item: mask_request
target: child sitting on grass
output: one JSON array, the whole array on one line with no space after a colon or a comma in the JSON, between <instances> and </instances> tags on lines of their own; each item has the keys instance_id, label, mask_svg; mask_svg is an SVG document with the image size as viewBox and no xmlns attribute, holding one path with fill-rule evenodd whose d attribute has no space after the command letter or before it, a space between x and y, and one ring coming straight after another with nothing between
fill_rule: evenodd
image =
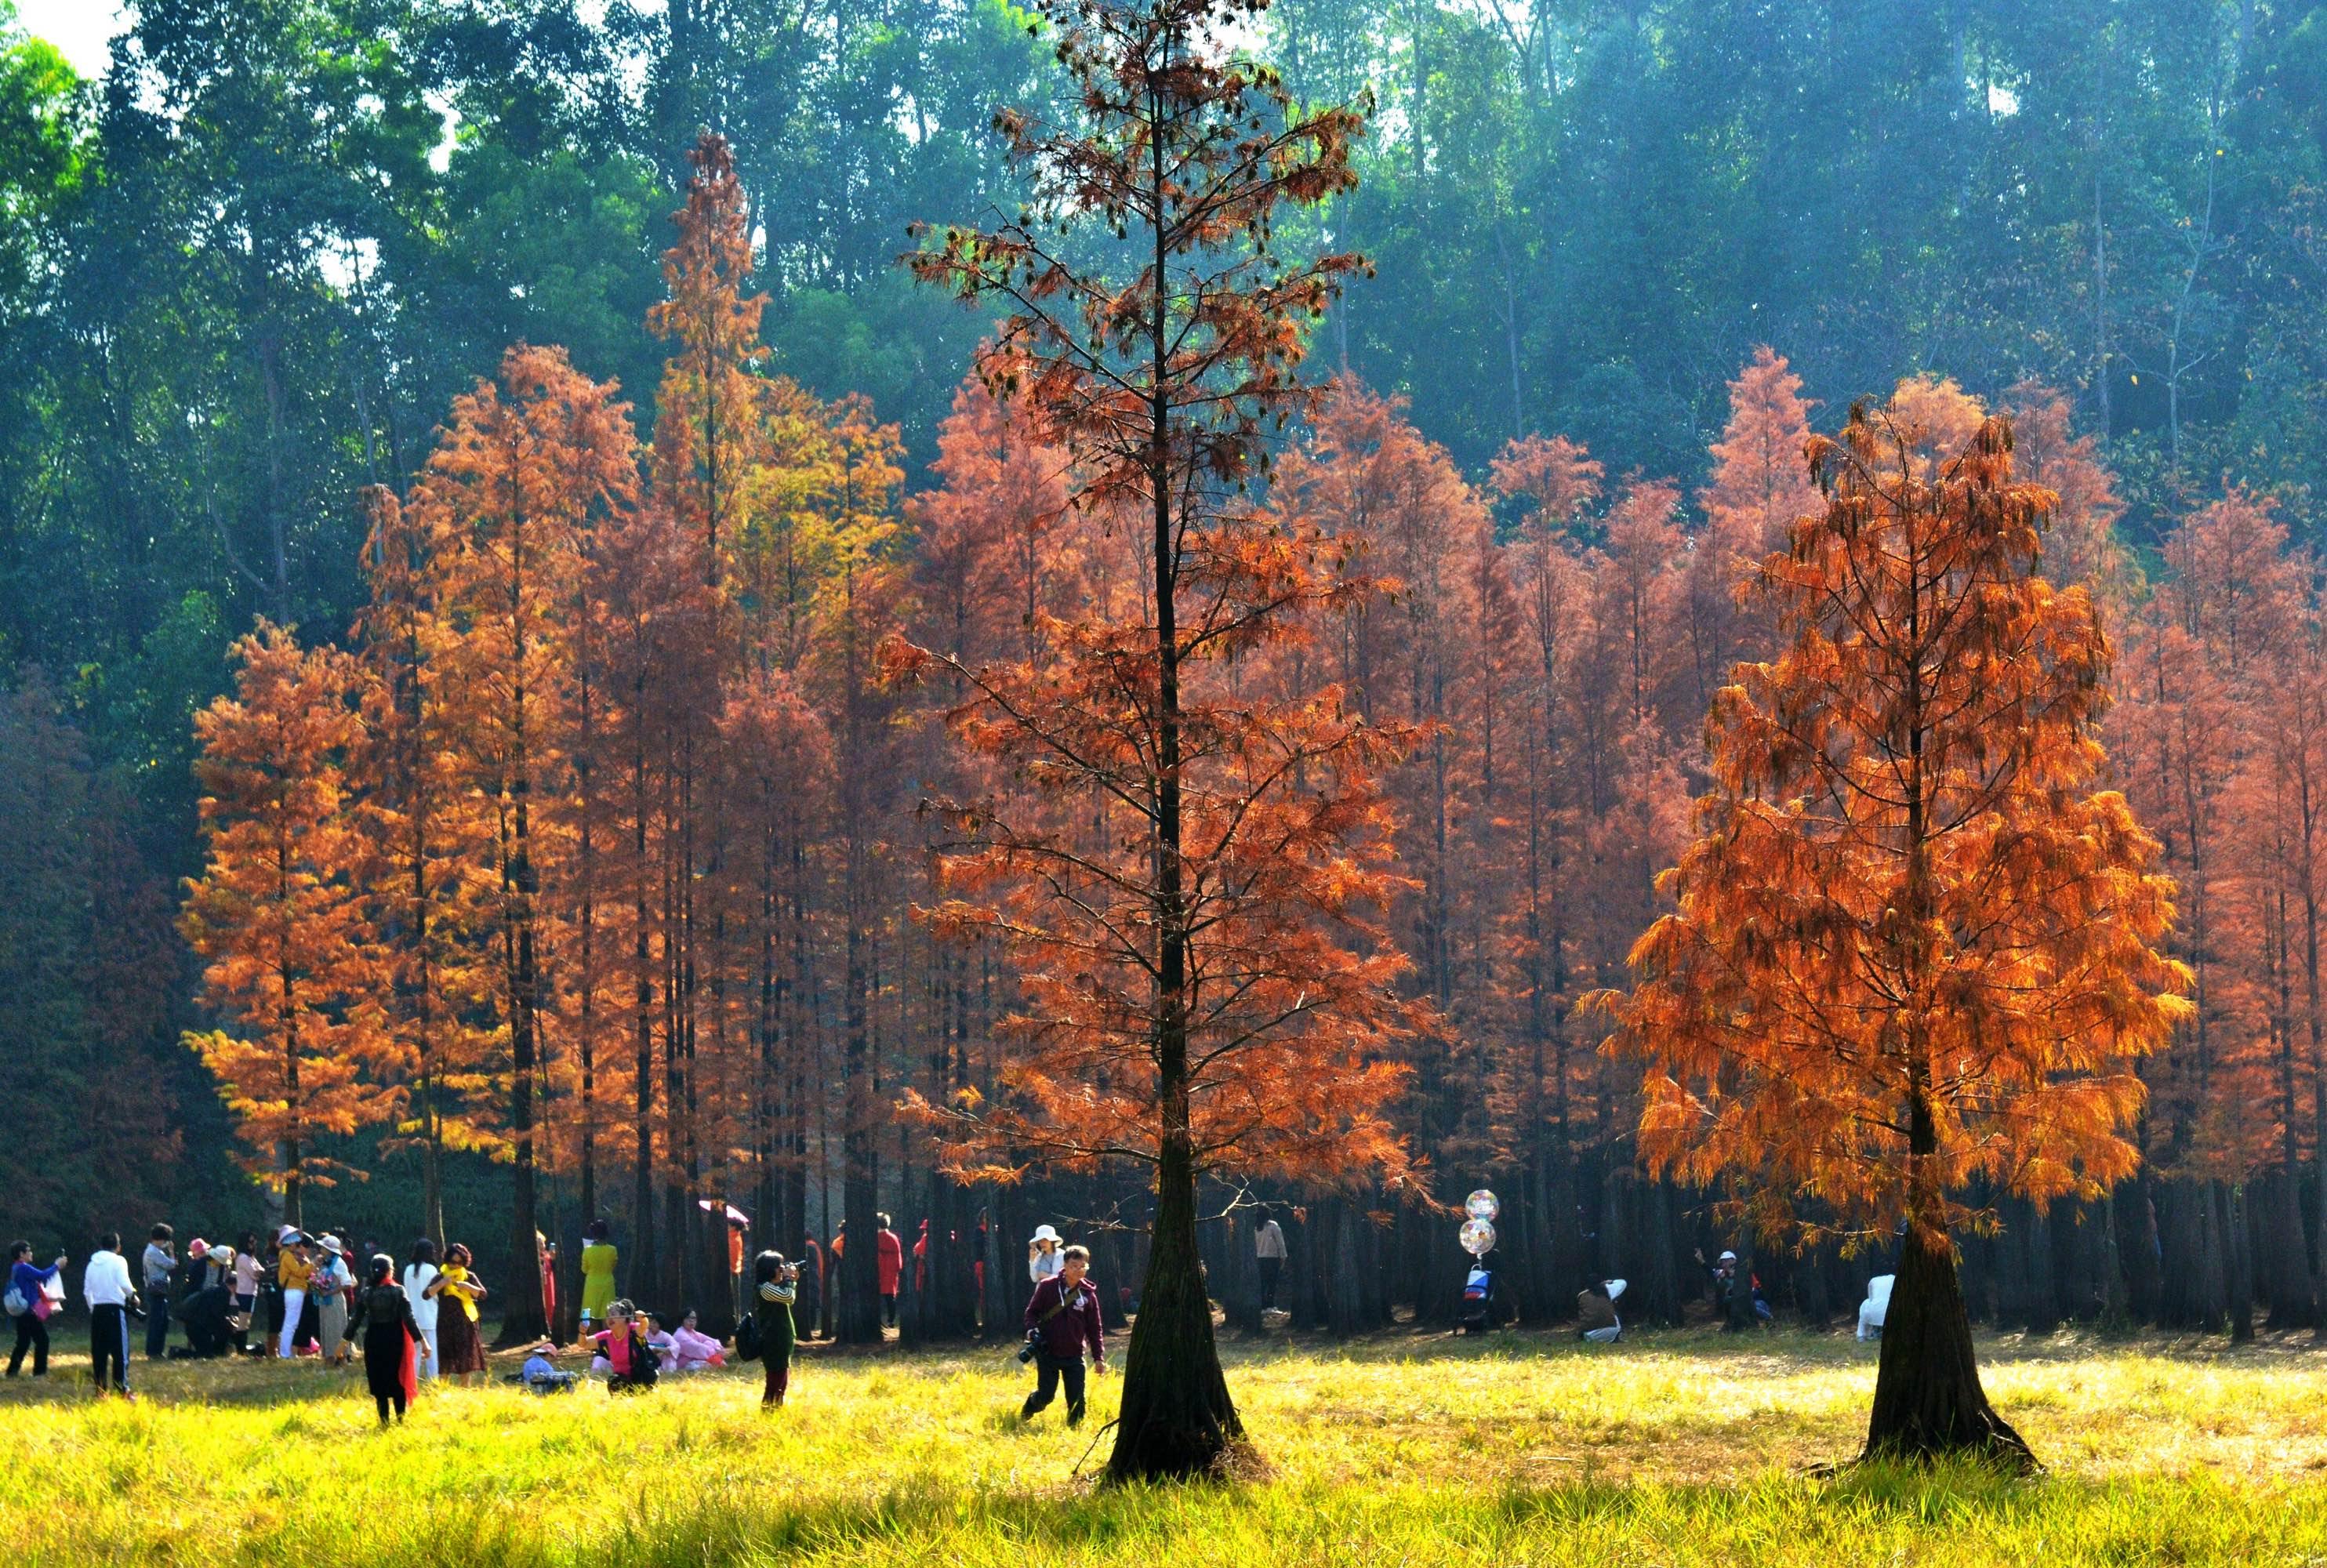
<instances>
[{"instance_id":1,"label":"child sitting on grass","mask_svg":"<svg viewBox=\"0 0 2327 1568\"><path fill-rule=\"evenodd\" d=\"M544 1339L532 1347L522 1368L522 1380L528 1392L541 1395L572 1391L577 1381L576 1376L556 1366L556 1348L553 1341Z\"/></svg>"}]
</instances>

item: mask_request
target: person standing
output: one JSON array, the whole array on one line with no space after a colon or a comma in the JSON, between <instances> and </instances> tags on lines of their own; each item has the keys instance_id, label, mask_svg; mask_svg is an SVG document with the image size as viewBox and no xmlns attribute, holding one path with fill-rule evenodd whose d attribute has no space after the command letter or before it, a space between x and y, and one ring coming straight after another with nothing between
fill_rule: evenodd
<instances>
[{"instance_id":1,"label":"person standing","mask_svg":"<svg viewBox=\"0 0 2327 1568\"><path fill-rule=\"evenodd\" d=\"M535 1235L542 1293L544 1319L552 1345L556 1343L557 1314L556 1265L559 1247L537 1229Z\"/></svg>"},{"instance_id":2,"label":"person standing","mask_svg":"<svg viewBox=\"0 0 2327 1568\"><path fill-rule=\"evenodd\" d=\"M795 1288L799 1297L793 1314L799 1337L814 1340L818 1336L819 1318L824 1298L825 1264L823 1250L814 1235L806 1233L803 1237L803 1257L793 1266L796 1276Z\"/></svg>"},{"instance_id":3,"label":"person standing","mask_svg":"<svg viewBox=\"0 0 2327 1568\"><path fill-rule=\"evenodd\" d=\"M1254 1246L1260 1287L1260 1304L1264 1311L1276 1309L1278 1283L1287 1255L1285 1240L1278 1222L1272 1217L1266 1218L1254 1233Z\"/></svg>"},{"instance_id":4,"label":"person standing","mask_svg":"<svg viewBox=\"0 0 2327 1568\"><path fill-rule=\"evenodd\" d=\"M793 1312L802 1267L787 1262L778 1251L771 1250L759 1254L754 1267L756 1306L761 1351L764 1367L762 1408L780 1408L785 1404L789 1383L789 1371L798 1338Z\"/></svg>"},{"instance_id":5,"label":"person standing","mask_svg":"<svg viewBox=\"0 0 2327 1568\"><path fill-rule=\"evenodd\" d=\"M1021 1420L1029 1420L1051 1403L1063 1382L1070 1429L1079 1424L1085 1414L1085 1351L1089 1353L1095 1371L1106 1371L1104 1332L1098 1287L1086 1277L1090 1255L1078 1244L1061 1250L1060 1273L1036 1285L1024 1313L1024 1325L1036 1355L1038 1385L1022 1406Z\"/></svg>"},{"instance_id":6,"label":"person standing","mask_svg":"<svg viewBox=\"0 0 2327 1568\"><path fill-rule=\"evenodd\" d=\"M443 1287L435 1245L432 1239L424 1237L416 1242L400 1279L423 1349L421 1376L433 1378L437 1373L440 1314L439 1300Z\"/></svg>"},{"instance_id":7,"label":"person standing","mask_svg":"<svg viewBox=\"0 0 2327 1568\"><path fill-rule=\"evenodd\" d=\"M898 1326L898 1306L902 1270L903 1250L901 1239L893 1230L892 1218L887 1212L877 1215L879 1228L876 1235L876 1283L881 1303L883 1327L892 1330Z\"/></svg>"},{"instance_id":8,"label":"person standing","mask_svg":"<svg viewBox=\"0 0 2327 1568\"><path fill-rule=\"evenodd\" d=\"M585 1339L605 1323L608 1308L616 1296L615 1275L619 1252L612 1242L609 1222L602 1218L593 1222L586 1233L581 1260L584 1285L579 1311L582 1335Z\"/></svg>"},{"instance_id":9,"label":"person standing","mask_svg":"<svg viewBox=\"0 0 2327 1568\"><path fill-rule=\"evenodd\" d=\"M45 1377L50 1341L45 1321L51 1309L49 1293L68 1258L61 1252L45 1270L32 1264L33 1246L27 1240L13 1243L10 1253L11 1268L7 1290L22 1302L22 1309L14 1312L15 1338L6 1369L7 1377L17 1377L28 1348L33 1352L33 1377Z\"/></svg>"},{"instance_id":10,"label":"person standing","mask_svg":"<svg viewBox=\"0 0 2327 1568\"><path fill-rule=\"evenodd\" d=\"M177 1265L173 1249L173 1230L168 1224L155 1224L149 1232L149 1241L141 1259L143 1295L147 1304L145 1349L148 1360L162 1359L166 1353L173 1279Z\"/></svg>"},{"instance_id":11,"label":"person standing","mask_svg":"<svg viewBox=\"0 0 2327 1568\"><path fill-rule=\"evenodd\" d=\"M238 1353L248 1350L248 1328L257 1310L261 1275L258 1238L255 1234L245 1234L239 1248L229 1251L230 1291L234 1297L237 1313L244 1319L243 1326L235 1333L235 1348Z\"/></svg>"},{"instance_id":12,"label":"person standing","mask_svg":"<svg viewBox=\"0 0 2327 1568\"><path fill-rule=\"evenodd\" d=\"M85 1267L82 1292L90 1312L92 1382L99 1397L107 1392L108 1365L112 1369L113 1386L126 1396L131 1396L127 1375L129 1349L128 1313L140 1298L132 1283L128 1265L120 1251L121 1238L117 1231L104 1235Z\"/></svg>"},{"instance_id":13,"label":"person standing","mask_svg":"<svg viewBox=\"0 0 2327 1568\"><path fill-rule=\"evenodd\" d=\"M276 1358L290 1358L294 1355L310 1280L313 1273L313 1265L305 1237L294 1231L281 1240L276 1274L283 1296L283 1319Z\"/></svg>"},{"instance_id":14,"label":"person standing","mask_svg":"<svg viewBox=\"0 0 2327 1568\"><path fill-rule=\"evenodd\" d=\"M442 1356L442 1374L468 1382L472 1375L488 1370L481 1337L479 1302L488 1293L484 1283L472 1274L471 1252L462 1244L448 1245L438 1283L441 1302L448 1304L439 1316L436 1346Z\"/></svg>"},{"instance_id":15,"label":"person standing","mask_svg":"<svg viewBox=\"0 0 2327 1568\"><path fill-rule=\"evenodd\" d=\"M360 1292L348 1329L350 1334L361 1332L368 1386L374 1398L380 1425L388 1426L391 1410L399 1423L416 1393L416 1354L424 1358L429 1352L406 1290L396 1283L393 1258L382 1253L370 1259L367 1286Z\"/></svg>"},{"instance_id":16,"label":"person standing","mask_svg":"<svg viewBox=\"0 0 2327 1568\"><path fill-rule=\"evenodd\" d=\"M730 1320L740 1318L743 1310L743 1278L745 1265L747 1222L731 1209L727 1218L727 1235L730 1289Z\"/></svg>"},{"instance_id":17,"label":"person standing","mask_svg":"<svg viewBox=\"0 0 2327 1568\"><path fill-rule=\"evenodd\" d=\"M1029 1241L1028 1270L1031 1283L1039 1285L1060 1274L1062 1266L1061 1238L1054 1227L1046 1223L1039 1226Z\"/></svg>"},{"instance_id":18,"label":"person standing","mask_svg":"<svg viewBox=\"0 0 2327 1568\"><path fill-rule=\"evenodd\" d=\"M343 1245L336 1236L326 1234L318 1239L321 1256L309 1283L316 1306L322 1356L326 1365L344 1365L349 1354L346 1339L350 1311L347 1291L352 1278L345 1260Z\"/></svg>"}]
</instances>

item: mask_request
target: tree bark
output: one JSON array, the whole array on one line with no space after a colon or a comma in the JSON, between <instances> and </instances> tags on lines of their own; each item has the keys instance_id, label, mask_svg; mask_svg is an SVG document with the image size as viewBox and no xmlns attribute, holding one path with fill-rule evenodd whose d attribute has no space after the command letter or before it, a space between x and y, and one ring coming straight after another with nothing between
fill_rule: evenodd
<instances>
[{"instance_id":1,"label":"tree bark","mask_svg":"<svg viewBox=\"0 0 2327 1568\"><path fill-rule=\"evenodd\" d=\"M1962 1455L1989 1459L2016 1471L2031 1470L2036 1462L2024 1440L1991 1406L1982 1387L1952 1247L1932 1244L1911 1227L1908 1232L1882 1339L1878 1378L1863 1459L1918 1461Z\"/></svg>"},{"instance_id":2,"label":"tree bark","mask_svg":"<svg viewBox=\"0 0 2327 1568\"><path fill-rule=\"evenodd\" d=\"M1126 1365L1117 1439L1106 1476L1113 1483L1213 1473L1244 1433L1220 1366L1210 1305L1200 1268L1195 1224L1195 1181L1183 1119L1175 1136L1167 1133L1156 1169L1156 1213L1148 1265Z\"/></svg>"}]
</instances>

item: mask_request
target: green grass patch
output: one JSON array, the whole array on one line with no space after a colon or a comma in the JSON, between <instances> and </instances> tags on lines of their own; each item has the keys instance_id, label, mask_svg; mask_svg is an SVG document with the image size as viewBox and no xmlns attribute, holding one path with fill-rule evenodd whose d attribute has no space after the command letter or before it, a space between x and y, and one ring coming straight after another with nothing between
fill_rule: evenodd
<instances>
[{"instance_id":1,"label":"green grass patch","mask_svg":"<svg viewBox=\"0 0 2327 1568\"><path fill-rule=\"evenodd\" d=\"M753 1369L673 1383L641 1399L610 1400L600 1388L540 1400L504 1386L431 1389L403 1428L378 1433L360 1377L306 1364L136 1365L138 1403L90 1401L79 1359L62 1358L47 1385L0 1385L14 1454L0 1473L0 1547L14 1563L612 1564L1163 1564L1664 1565L2327 1563L2327 1355L2294 1343L2233 1352L2205 1344L1987 1341L1990 1393L2050 1467L2025 1482L1977 1470L1854 1470L1820 1480L1805 1469L1855 1451L1874 1378L1872 1349L1826 1336L1682 1333L1602 1349L1546 1335L1230 1346L1231 1386L1272 1473L1264 1480L1179 1488L1095 1490L1092 1439L1117 1397L1113 1378L1095 1380L1089 1427L1068 1433L1057 1407L1029 1427L1014 1415L1028 1381L1005 1352L804 1354L787 1410L761 1412Z\"/></svg>"}]
</instances>

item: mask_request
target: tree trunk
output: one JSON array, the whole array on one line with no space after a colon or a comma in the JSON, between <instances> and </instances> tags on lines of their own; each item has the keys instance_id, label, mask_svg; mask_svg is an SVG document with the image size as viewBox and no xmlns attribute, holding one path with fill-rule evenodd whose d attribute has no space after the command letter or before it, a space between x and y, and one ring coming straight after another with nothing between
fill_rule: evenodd
<instances>
[{"instance_id":1,"label":"tree trunk","mask_svg":"<svg viewBox=\"0 0 2327 1568\"><path fill-rule=\"evenodd\" d=\"M1980 1381L1953 1249L1944 1244L1935 1247L1911 1227L1907 1236L1883 1335L1876 1390L1863 1459L1920 1461L1960 1454L1990 1459L2015 1470L2030 1470L2036 1461L2024 1441L1989 1405Z\"/></svg>"},{"instance_id":2,"label":"tree trunk","mask_svg":"<svg viewBox=\"0 0 2327 1568\"><path fill-rule=\"evenodd\" d=\"M2253 1338L2253 1273L2251 1264L2248 1190L2242 1184L2213 1183L2215 1212L2219 1215L2223 1239L2226 1314L2232 1343L2250 1343Z\"/></svg>"},{"instance_id":3,"label":"tree trunk","mask_svg":"<svg viewBox=\"0 0 2327 1568\"><path fill-rule=\"evenodd\" d=\"M2261 1200L2261 1243L2256 1254L2257 1274L2269 1295L2268 1328L2281 1330L2314 1326L2316 1320L2300 1200L2301 1179L2297 1163L2289 1158L2281 1169L2265 1180Z\"/></svg>"},{"instance_id":4,"label":"tree trunk","mask_svg":"<svg viewBox=\"0 0 2327 1568\"><path fill-rule=\"evenodd\" d=\"M1195 1182L1185 1123L1166 1132L1157 1166L1155 1221L1140 1307L1126 1360L1117 1438L1106 1475L1112 1483L1212 1473L1244 1434L1219 1363L1210 1309L1201 1272L1195 1225Z\"/></svg>"},{"instance_id":5,"label":"tree trunk","mask_svg":"<svg viewBox=\"0 0 2327 1568\"><path fill-rule=\"evenodd\" d=\"M2024 1223L2018 1250L2024 1292L2023 1322L2028 1333L2048 1337L2059 1328L2058 1294L2054 1274L2050 1218L2045 1208L2024 1199L2014 1206Z\"/></svg>"}]
</instances>

